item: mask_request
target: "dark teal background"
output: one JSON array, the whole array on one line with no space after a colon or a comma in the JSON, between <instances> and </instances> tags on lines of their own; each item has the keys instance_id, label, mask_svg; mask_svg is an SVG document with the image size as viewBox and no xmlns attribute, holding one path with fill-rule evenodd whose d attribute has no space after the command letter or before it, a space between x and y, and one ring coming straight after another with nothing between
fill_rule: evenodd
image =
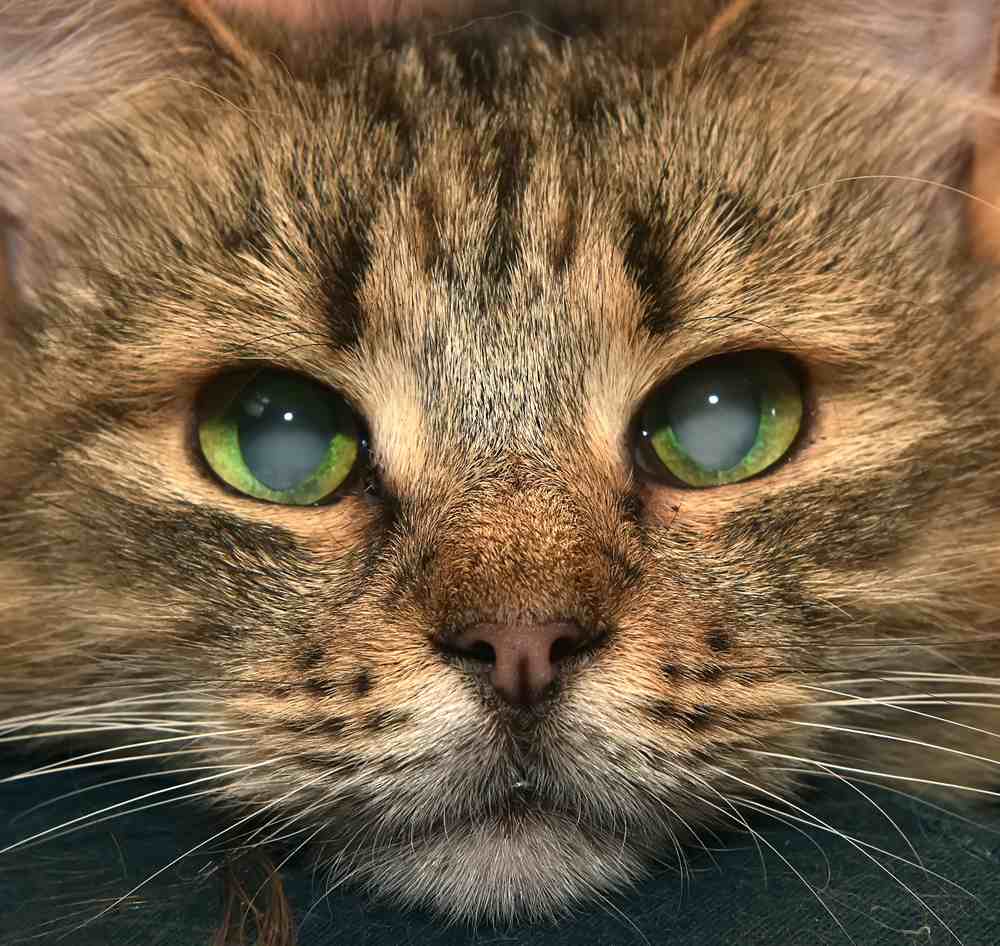
<instances>
[{"instance_id":1,"label":"dark teal background","mask_svg":"<svg viewBox=\"0 0 1000 946\"><path fill-rule=\"evenodd\" d=\"M691 850L693 876L683 883L675 871L664 869L639 889L553 927L528 927L508 930L448 928L429 917L369 903L357 890L320 898L322 879L303 870L288 876L301 923L300 946L462 946L500 944L535 946L712 946L718 944L754 946L848 946L933 946L961 941L966 946L1000 946L1000 812L975 811L975 824L889 792L866 788L916 847L926 867L963 886L964 892L918 870L894 865L897 875L953 928L957 941L911 895L844 841L812 829L806 834L763 818L753 823L818 891L818 896L844 926L842 930L814 896L776 854L764 848L763 858L746 836L731 834L707 843L713 852ZM79 924L214 830L196 807L168 806L111 821L31 848L0 856L0 944L28 943L79 946L207 946L219 914L218 851L199 851L145 887L135 901L80 929ZM30 806L96 783L93 775L69 774L0 785L0 847L66 819L165 784L151 779L116 787L106 785L19 818ZM838 828L903 855L907 853L899 834L874 807L849 788L834 783L809 798L805 807ZM0 778L24 769L26 764L11 762Z\"/></svg>"}]
</instances>

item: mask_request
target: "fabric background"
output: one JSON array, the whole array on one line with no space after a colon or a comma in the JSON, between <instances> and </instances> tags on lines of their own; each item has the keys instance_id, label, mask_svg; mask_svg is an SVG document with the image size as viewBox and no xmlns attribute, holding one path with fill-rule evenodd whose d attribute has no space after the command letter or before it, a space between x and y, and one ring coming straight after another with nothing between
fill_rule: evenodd
<instances>
[{"instance_id":1,"label":"fabric background","mask_svg":"<svg viewBox=\"0 0 1000 946\"><path fill-rule=\"evenodd\" d=\"M746 835L729 834L705 841L711 851L691 850L691 875L682 880L676 869L664 868L638 890L593 906L560 925L499 930L450 928L424 915L369 903L359 891L340 891L322 898L323 878L301 869L287 877L300 922L300 946L461 946L507 944L530 946L826 946L929 946L959 942L967 946L1000 945L1000 810L964 811L969 820L888 791L863 786L871 802L850 787L834 783L809 798L804 807L834 828L912 860L902 835L906 835L924 862L924 871L881 857L885 871L833 833L761 819L753 823L766 839L759 850ZM170 803L0 855L0 944L40 943L79 946L207 946L219 916L218 851L203 848L153 879L138 894L107 915L82 927L106 906L216 829L194 803ZM164 786L162 776L115 785L99 784L93 773L82 772L0 783L0 848L64 821ZM25 762L9 761L0 779L25 770ZM82 789L81 793L26 814L31 807ZM954 938L931 914L931 909L953 930ZM103 779L137 774L123 770Z\"/></svg>"}]
</instances>

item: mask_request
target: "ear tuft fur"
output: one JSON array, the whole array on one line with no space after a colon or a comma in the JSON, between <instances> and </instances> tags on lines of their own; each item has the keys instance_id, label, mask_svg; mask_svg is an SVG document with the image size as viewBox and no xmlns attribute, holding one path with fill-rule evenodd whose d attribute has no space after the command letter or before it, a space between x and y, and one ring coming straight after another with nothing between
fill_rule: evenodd
<instances>
[{"instance_id":1,"label":"ear tuft fur","mask_svg":"<svg viewBox=\"0 0 1000 946\"><path fill-rule=\"evenodd\" d=\"M78 169L71 141L131 102L132 97L179 73L196 74L215 65L218 58L203 30L184 18L177 4L163 0L109 0L99 3L80 3L75 0L41 0L37 2L0 2L0 262L0 313L9 324L15 293L23 303L46 270L36 248L61 228L62 188Z\"/></svg>"}]
</instances>

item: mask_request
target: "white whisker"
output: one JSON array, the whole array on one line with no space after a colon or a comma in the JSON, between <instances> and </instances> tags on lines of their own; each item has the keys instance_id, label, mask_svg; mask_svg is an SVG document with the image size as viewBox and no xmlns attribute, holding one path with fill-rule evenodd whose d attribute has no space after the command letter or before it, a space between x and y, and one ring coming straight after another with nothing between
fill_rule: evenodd
<instances>
[{"instance_id":1,"label":"white whisker","mask_svg":"<svg viewBox=\"0 0 1000 946\"><path fill-rule=\"evenodd\" d=\"M910 887L873 855L872 851L916 869L957 889L974 899L973 895L956 883L933 871L928 870L919 860L914 861L849 835L808 811L792 801L723 769L712 766L714 770L725 777L732 779L757 794L762 794L793 810L801 815L804 823L838 837L845 841L874 864L910 895L948 932L957 943L961 944L961 939L941 917ZM770 806L754 799L741 801L742 805L774 810ZM796 816L785 810L780 810L781 816L799 820Z\"/></svg>"},{"instance_id":2,"label":"white whisker","mask_svg":"<svg viewBox=\"0 0 1000 946\"><path fill-rule=\"evenodd\" d=\"M939 745L915 738L877 731L817 722L789 719L787 723L792 725L819 729L852 735L868 736L873 738L913 745L932 750L955 755L972 760L995 766L1000 766L1000 760L971 753L951 747ZM939 717L930 717L935 719Z\"/></svg>"},{"instance_id":3,"label":"white whisker","mask_svg":"<svg viewBox=\"0 0 1000 946\"><path fill-rule=\"evenodd\" d=\"M232 771L214 774L157 790L123 801L77 817L56 826L43 830L0 849L0 855L4 855L63 829L108 812L121 809L125 806L189 787L265 766L274 764L281 759L276 759L264 762L245 764Z\"/></svg>"},{"instance_id":4,"label":"white whisker","mask_svg":"<svg viewBox=\"0 0 1000 946\"><path fill-rule=\"evenodd\" d=\"M325 778L325 774L300 784L225 828L221 829L175 858L151 874L100 912L72 931L77 932L100 919L119 905L127 900L149 883L187 857L219 838L231 832L261 813L282 803L299 792L310 787ZM271 764L282 760L278 759L263 764Z\"/></svg>"},{"instance_id":5,"label":"white whisker","mask_svg":"<svg viewBox=\"0 0 1000 946\"><path fill-rule=\"evenodd\" d=\"M108 780L102 780L95 784L64 793L39 803L14 815L8 819L8 823L13 824L25 819L35 812L59 803L70 798L77 797L95 791L103 790L111 786L147 779L170 777L204 771L232 770L241 768L241 764L233 763L164 769L159 769L139 774Z\"/></svg>"},{"instance_id":6,"label":"white whisker","mask_svg":"<svg viewBox=\"0 0 1000 946\"><path fill-rule=\"evenodd\" d=\"M909 782L946 788L1000 799L1000 792L981 788L954 783L892 773L888 773L824 761L822 766L842 772L872 776L878 779L884 779ZM813 760L790 754L764 750L757 750L747 749L748 753L754 755L782 759L814 766L820 764Z\"/></svg>"},{"instance_id":7,"label":"white whisker","mask_svg":"<svg viewBox=\"0 0 1000 946\"><path fill-rule=\"evenodd\" d=\"M69 771L143 759L169 757L174 754L188 754L205 750L199 747L178 750L174 753L166 753L131 756L110 756L113 753L135 748L152 747L172 743L212 739L222 736L246 733L252 731L247 729L239 729L197 734L192 734L111 747L77 756L63 763L55 763L15 775L0 779L0 785L36 777ZM95 760L88 762L80 762L86 759Z\"/></svg>"}]
</instances>

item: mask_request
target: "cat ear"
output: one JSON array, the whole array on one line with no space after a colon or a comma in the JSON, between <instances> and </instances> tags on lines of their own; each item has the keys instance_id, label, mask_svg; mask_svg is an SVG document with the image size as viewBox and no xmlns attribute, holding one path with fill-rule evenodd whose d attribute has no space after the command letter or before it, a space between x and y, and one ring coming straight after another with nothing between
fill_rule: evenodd
<instances>
[{"instance_id":1,"label":"cat ear","mask_svg":"<svg viewBox=\"0 0 1000 946\"><path fill-rule=\"evenodd\" d=\"M856 22L868 35L862 54L868 60L906 78L940 84L942 95L935 107L965 113L963 127L971 155L967 176L958 183L970 194L966 203L970 251L983 259L1000 262L1000 83L998 79L998 42L1000 22L999 0L880 0L876 3L853 1L844 4L846 23Z\"/></svg>"},{"instance_id":2,"label":"cat ear","mask_svg":"<svg viewBox=\"0 0 1000 946\"><path fill-rule=\"evenodd\" d=\"M202 28L185 16L176 0L103 0L99 3L82 3L78 0L48 0L29 2L0 0L0 342L18 329L18 323L40 314L39 293L48 285L64 256L62 249L76 237L67 212L76 182L89 172L72 143L76 135L86 135L86 127L103 123L104 113L120 109L137 90L151 91L164 81L185 73L204 74L216 65L219 55Z\"/></svg>"},{"instance_id":3,"label":"cat ear","mask_svg":"<svg viewBox=\"0 0 1000 946\"><path fill-rule=\"evenodd\" d=\"M1000 25L1000 0L839 0L835 5L823 0L806 0L793 4L783 0L730 0L699 40L704 44L731 43L753 51L755 55L800 63L808 61L824 70L831 88L848 86L863 76L877 80L880 75L896 85L916 89L941 116L939 138L925 142L928 153L938 147L967 146L970 159L965 178L953 182L968 193L966 205L971 252L982 258L1000 263Z\"/></svg>"}]
</instances>

